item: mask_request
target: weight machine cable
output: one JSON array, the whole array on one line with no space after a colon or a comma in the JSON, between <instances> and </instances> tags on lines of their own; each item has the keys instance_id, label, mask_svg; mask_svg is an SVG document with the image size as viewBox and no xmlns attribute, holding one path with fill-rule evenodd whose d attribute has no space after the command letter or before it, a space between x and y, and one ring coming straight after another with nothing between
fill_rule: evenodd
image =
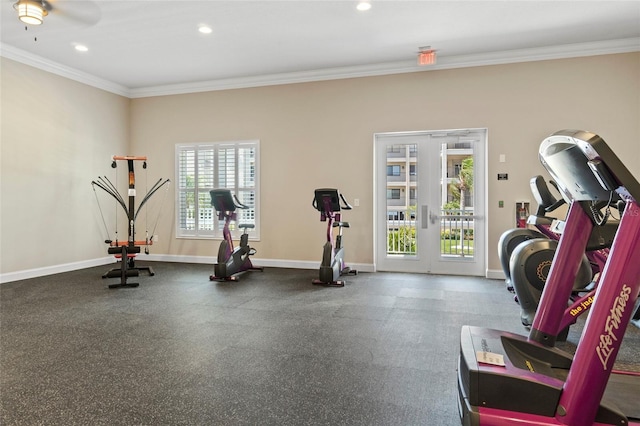
<instances>
[{"instance_id":1,"label":"weight machine cable","mask_svg":"<svg viewBox=\"0 0 640 426\"><path fill-rule=\"evenodd\" d=\"M162 201L158 210L158 212L152 233L152 239L154 234L155 236L155 231L157 227L162 210L162 206L163 206L169 192L169 186L167 186ZM170 182L168 178L165 182L165 183Z\"/></svg>"},{"instance_id":2,"label":"weight machine cable","mask_svg":"<svg viewBox=\"0 0 640 426\"><path fill-rule=\"evenodd\" d=\"M102 220L105 230L107 238L105 241L108 241L109 235L109 233L105 218L104 217L103 213L99 199L95 190L95 185L92 185L93 190L99 210Z\"/></svg>"},{"instance_id":3,"label":"weight machine cable","mask_svg":"<svg viewBox=\"0 0 640 426\"><path fill-rule=\"evenodd\" d=\"M105 177L99 177L97 181L92 181L92 185L97 186L102 189L114 198L123 208L128 216L128 209L124 201L111 182Z\"/></svg>"},{"instance_id":4,"label":"weight machine cable","mask_svg":"<svg viewBox=\"0 0 640 426\"><path fill-rule=\"evenodd\" d=\"M111 182L107 176L99 176L97 180L91 182L100 213L107 235L109 235L108 229L101 205L95 189L96 186L112 196L123 209L128 218L129 214L127 205L117 189L117 172L116 175L116 185ZM143 198L134 215L133 221L134 223L142 208L153 195L161 188L170 182L170 178L163 181L160 177ZM152 232L153 236L158 224L162 210L160 207ZM115 219L116 223L116 244L117 242L117 236L118 232L117 227L118 216L117 211L117 204L116 207ZM145 227L148 228L148 207L145 211ZM166 199L168 192L168 185L161 204L161 208ZM146 241L149 242L149 236L148 229L146 229ZM146 182L144 186L149 186Z\"/></svg>"},{"instance_id":5,"label":"weight machine cable","mask_svg":"<svg viewBox=\"0 0 640 426\"><path fill-rule=\"evenodd\" d=\"M152 188L143 198L134 216L134 222L142 207L156 191L166 184L170 182L170 178L165 180L163 182L161 177L152 187Z\"/></svg>"}]
</instances>

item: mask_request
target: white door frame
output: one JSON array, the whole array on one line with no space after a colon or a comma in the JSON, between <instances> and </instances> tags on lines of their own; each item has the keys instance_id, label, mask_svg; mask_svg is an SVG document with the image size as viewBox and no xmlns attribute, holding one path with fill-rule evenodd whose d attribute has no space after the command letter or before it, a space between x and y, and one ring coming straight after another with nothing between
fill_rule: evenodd
<instances>
[{"instance_id":1,"label":"white door frame","mask_svg":"<svg viewBox=\"0 0 640 426\"><path fill-rule=\"evenodd\" d=\"M383 155L381 144L386 147L392 139L397 138L399 144L426 136L433 143L441 136L459 136L461 141L469 140L473 142L474 170L474 242L475 254L472 259L466 258L454 258L441 255L438 247L437 255L431 255L429 259L425 260L424 255L402 257L398 255L398 260L405 260L389 270L396 270L408 272L419 272L440 274L486 276L487 254L487 220L486 189L487 185L486 158L488 132L486 128L420 131L380 133L374 134L374 219L373 223L374 239L374 269L379 271L381 263L388 266L384 270L389 269L388 257L382 260L378 244L386 244L386 234L383 242L379 222L383 213L386 226L386 193L383 201L380 187L382 178L379 172L386 162L386 148ZM421 201L416 210L417 216L415 222L418 228L423 225L423 220L428 220L431 227L435 221L431 221L435 211L439 214L439 206L434 210L429 205L427 212ZM439 240L439 220L436 226ZM431 185L431 191L435 191L435 186ZM427 234L436 230L427 230ZM434 175L428 178L433 181ZM381 203L385 203L383 211ZM440 191L441 185L436 188ZM437 181L442 182L438 176Z\"/></svg>"}]
</instances>

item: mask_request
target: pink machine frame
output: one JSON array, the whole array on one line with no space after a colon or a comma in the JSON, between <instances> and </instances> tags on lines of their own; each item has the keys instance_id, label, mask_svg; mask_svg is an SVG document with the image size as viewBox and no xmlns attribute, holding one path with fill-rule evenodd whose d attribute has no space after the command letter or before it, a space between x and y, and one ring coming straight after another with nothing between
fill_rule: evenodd
<instances>
[{"instance_id":1,"label":"pink machine frame","mask_svg":"<svg viewBox=\"0 0 640 426\"><path fill-rule=\"evenodd\" d=\"M458 375L460 419L464 425L502 426L511 425L640 425L640 373L614 371L614 364L640 291L640 185L600 137L588 132L565 130L556 133L545 140L541 146L541 161L564 190L572 192L573 197L566 223L530 334L528 338L501 331L468 326L462 328ZM581 338L573 357L553 347L558 326L562 321L575 276L594 224L588 205L593 199L589 188L594 188L594 181L601 185L600 191L611 196L615 193L625 204L616 235L599 282ZM573 149L582 156L564 156L561 163L549 164L542 151L555 143L550 152ZM576 172L576 181L569 179L573 171L588 166L593 172L590 182L580 181L590 176ZM621 408L632 406L630 415ZM567 159L576 159L574 165Z\"/></svg>"}]
</instances>

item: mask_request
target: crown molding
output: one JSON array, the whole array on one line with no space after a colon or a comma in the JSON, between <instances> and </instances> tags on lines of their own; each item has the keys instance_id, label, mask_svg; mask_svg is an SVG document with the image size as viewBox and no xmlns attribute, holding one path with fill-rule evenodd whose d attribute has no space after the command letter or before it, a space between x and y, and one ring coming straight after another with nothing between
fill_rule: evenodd
<instances>
[{"instance_id":1,"label":"crown molding","mask_svg":"<svg viewBox=\"0 0 640 426\"><path fill-rule=\"evenodd\" d=\"M605 41L572 44L455 56L440 56L436 65L418 66L414 60L347 67L332 68L308 71L223 79L179 84L134 88L128 88L69 67L50 61L46 59L0 43L0 55L37 68L107 91L130 98L140 98L245 88L353 78L450 69L569 58L635 52L640 51L640 37Z\"/></svg>"},{"instance_id":2,"label":"crown molding","mask_svg":"<svg viewBox=\"0 0 640 426\"><path fill-rule=\"evenodd\" d=\"M126 87L67 66L58 63L28 52L13 47L0 42L0 56L58 75L87 85L113 93L121 96L130 97L130 89Z\"/></svg>"},{"instance_id":3,"label":"crown molding","mask_svg":"<svg viewBox=\"0 0 640 426\"><path fill-rule=\"evenodd\" d=\"M309 82L340 79L376 76L406 73L503 64L569 58L640 51L640 38L625 39L597 42L572 44L467 55L438 57L438 64L427 66L418 66L416 60L375 64L360 66L332 68L310 71L235 78L131 89L131 98L137 98L244 88Z\"/></svg>"}]
</instances>

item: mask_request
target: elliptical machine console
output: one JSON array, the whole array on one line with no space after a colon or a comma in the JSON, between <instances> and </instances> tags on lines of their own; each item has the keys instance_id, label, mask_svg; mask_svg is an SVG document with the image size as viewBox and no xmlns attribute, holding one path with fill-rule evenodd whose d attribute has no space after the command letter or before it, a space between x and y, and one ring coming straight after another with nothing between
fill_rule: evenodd
<instances>
[{"instance_id":1,"label":"elliptical machine console","mask_svg":"<svg viewBox=\"0 0 640 426\"><path fill-rule=\"evenodd\" d=\"M320 220L327 222L327 240L323 248L323 254L322 261L319 271L319 278L312 281L313 284L343 287L346 281L338 279L343 275L350 274L357 275L357 271L346 266L344 260L345 251L342 242L342 236L343 228L351 227L348 222L341 221L341 209L348 210L352 209L352 207L337 189L327 188L315 189L314 198L312 204L315 209L319 211L321 215ZM339 230L338 235L333 238L333 228L338 226Z\"/></svg>"},{"instance_id":2,"label":"elliptical machine console","mask_svg":"<svg viewBox=\"0 0 640 426\"><path fill-rule=\"evenodd\" d=\"M257 267L253 266L249 256L256 254L256 249L249 247L247 229L255 228L253 224L239 224L238 227L244 231L241 237L239 246L234 248L233 242L230 229L230 222L235 221L237 216L236 209L248 209L249 207L241 203L236 196L231 194L230 190L226 189L215 189L210 191L211 203L218 214L218 219L224 220L223 235L223 240L220 244L217 257L217 262L214 266L214 274L210 276L210 280L223 281L237 281L240 273L251 270L263 271L263 267Z\"/></svg>"}]
</instances>

